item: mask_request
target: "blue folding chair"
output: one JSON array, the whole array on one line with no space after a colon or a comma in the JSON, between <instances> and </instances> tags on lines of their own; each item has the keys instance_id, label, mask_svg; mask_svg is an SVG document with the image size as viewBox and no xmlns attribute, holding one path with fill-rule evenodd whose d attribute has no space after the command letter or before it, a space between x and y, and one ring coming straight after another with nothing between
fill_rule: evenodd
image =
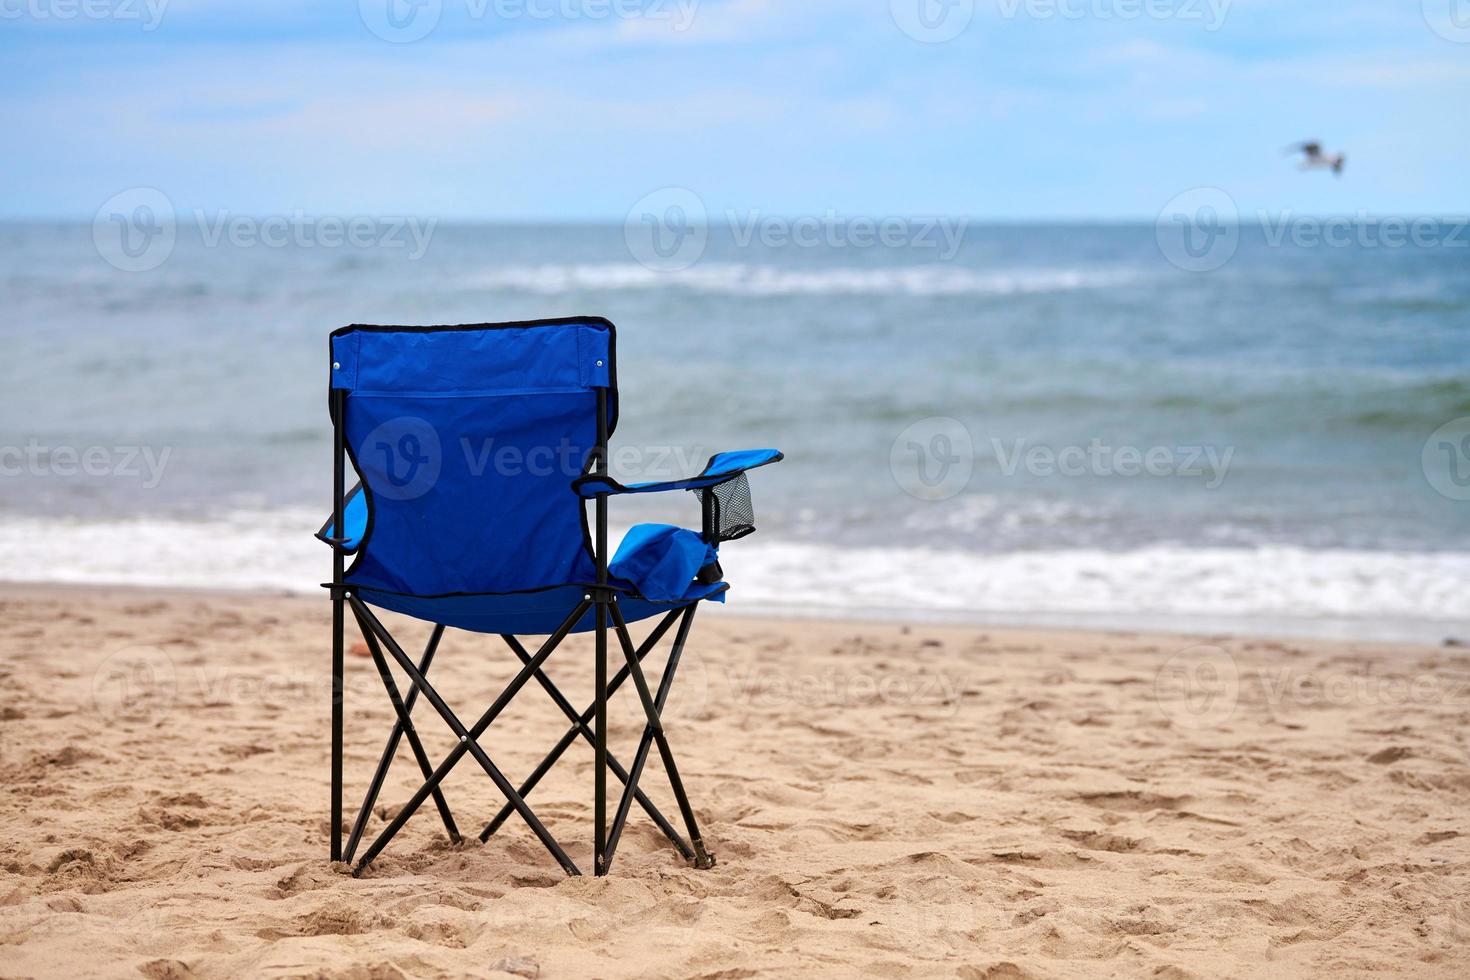
<instances>
[{"instance_id":1,"label":"blue folding chair","mask_svg":"<svg viewBox=\"0 0 1470 980\"><path fill-rule=\"evenodd\" d=\"M466 753L482 767L508 802L479 835L483 842L515 811L570 875L581 872L526 803L527 795L578 737L594 746L594 873L607 874L633 801L643 808L685 858L699 868L712 867L660 719L699 602L725 599L718 546L755 530L745 471L783 459L774 448L716 454L699 474L682 480L622 485L608 475L608 441L618 418L614 326L602 317L580 317L511 323L421 327L352 325L331 333L329 402L334 431L334 508L318 537L333 547L331 859L352 861L400 741L406 740L426 781L374 840L352 870L359 875L431 796L452 841L462 839L440 785ZM344 847L342 842L344 617L350 607L398 717ZM523 667L477 722L466 727L425 678L447 627L500 635ZM509 701L534 678L572 725L520 787L512 785L479 742ZM607 500L611 495L694 490L702 503L702 531L663 525L635 525L609 561ZM542 668L567 634L595 630L596 690L594 703L579 714ZM607 701L630 676L647 720L631 766L624 767L606 750ZM637 786L651 748L656 744L689 837L688 843ZM460 741L436 767L431 763L410 717L421 693ZM427 647L416 664L393 638L371 606L434 623ZM650 691L641 662L677 621L678 627L657 693ZM606 822L606 775L609 768L624 785L613 821ZM606 658L609 627L614 631L626 662L609 682ZM634 646L627 624L661 616L642 644ZM412 684L403 698L387 663L390 656ZM516 634L547 635L532 655ZM351 491L344 490L347 458L361 479ZM589 528L585 502L591 499L595 515Z\"/></svg>"}]
</instances>

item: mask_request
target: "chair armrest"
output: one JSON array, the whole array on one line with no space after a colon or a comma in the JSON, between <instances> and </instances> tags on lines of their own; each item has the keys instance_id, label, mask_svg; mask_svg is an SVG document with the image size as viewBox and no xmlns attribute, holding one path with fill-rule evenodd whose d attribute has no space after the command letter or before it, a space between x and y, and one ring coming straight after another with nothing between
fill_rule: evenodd
<instances>
[{"instance_id":1,"label":"chair armrest","mask_svg":"<svg viewBox=\"0 0 1470 980\"><path fill-rule=\"evenodd\" d=\"M333 525L333 516L329 516L321 528L314 536L327 544L339 547L346 553L354 553L361 545L366 530L368 519L367 499L360 482L345 497L342 505L344 532L340 537Z\"/></svg>"},{"instance_id":2,"label":"chair armrest","mask_svg":"<svg viewBox=\"0 0 1470 980\"><path fill-rule=\"evenodd\" d=\"M708 488L731 480L751 469L781 461L785 456L776 449L752 449L718 453L712 456L702 471L694 476L678 480L646 482L624 485L609 477L594 474L581 477L572 482L571 487L582 498L610 495L645 493Z\"/></svg>"}]
</instances>

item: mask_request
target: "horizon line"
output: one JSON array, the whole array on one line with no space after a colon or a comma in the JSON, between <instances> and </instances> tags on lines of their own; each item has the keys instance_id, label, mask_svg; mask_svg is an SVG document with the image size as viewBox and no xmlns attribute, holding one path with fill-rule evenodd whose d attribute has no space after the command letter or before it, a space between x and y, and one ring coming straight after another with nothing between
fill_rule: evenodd
<instances>
[{"instance_id":1,"label":"horizon line","mask_svg":"<svg viewBox=\"0 0 1470 980\"><path fill-rule=\"evenodd\" d=\"M923 212L900 213L846 212L831 208L821 213L769 213L767 219L786 221L816 220L923 221L961 221L974 225L998 227L1061 226L1122 226L1155 225L1171 214L1088 216L994 216ZM223 208L214 210L249 219L264 219L299 215L308 219L374 219L419 218L433 221L439 225L471 227L619 227L627 224L628 218L588 217L434 215L426 212L380 210L372 212L341 210L312 211L296 207L284 212L231 211ZM1316 220L1366 220L1371 221L1408 220L1470 221L1470 211L1418 212L1387 212L1365 209L1349 212L1308 212L1285 208L1274 211L1258 209L1251 215L1221 220L1221 224L1247 226L1261 223L1260 218L1285 214ZM97 216L55 215L0 215L0 225L91 226ZM711 219L706 224L712 228L725 222ZM191 207L186 212L205 210Z\"/></svg>"}]
</instances>

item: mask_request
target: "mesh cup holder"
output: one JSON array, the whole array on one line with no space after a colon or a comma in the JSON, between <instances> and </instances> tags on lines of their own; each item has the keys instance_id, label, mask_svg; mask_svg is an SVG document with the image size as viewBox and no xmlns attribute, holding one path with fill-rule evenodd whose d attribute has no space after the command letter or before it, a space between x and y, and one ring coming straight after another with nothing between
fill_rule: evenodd
<instances>
[{"instance_id":1,"label":"mesh cup holder","mask_svg":"<svg viewBox=\"0 0 1470 980\"><path fill-rule=\"evenodd\" d=\"M753 506L747 476L743 473L736 477L711 487L697 490L704 510L706 527L713 532L715 543L738 539L755 531Z\"/></svg>"}]
</instances>

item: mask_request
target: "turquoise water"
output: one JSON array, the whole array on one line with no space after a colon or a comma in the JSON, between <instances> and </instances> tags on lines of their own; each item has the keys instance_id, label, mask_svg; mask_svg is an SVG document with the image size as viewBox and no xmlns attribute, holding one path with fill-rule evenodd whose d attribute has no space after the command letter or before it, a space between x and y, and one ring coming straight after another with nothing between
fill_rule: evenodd
<instances>
[{"instance_id":1,"label":"turquoise water","mask_svg":"<svg viewBox=\"0 0 1470 980\"><path fill-rule=\"evenodd\" d=\"M754 481L761 534L729 547L754 605L907 611L1013 621L1282 622L1314 632L1361 618L1393 636L1461 630L1470 571L1470 503L1456 498L1469 442L1425 445L1440 426L1470 414L1470 233L1446 223L1427 245L1294 245L1248 227L1230 261L1208 273L1178 269L1153 226L968 226L952 258L933 248L742 244L718 230L692 267L667 273L639 264L623 226L435 226L420 257L410 248L214 243L183 226L168 259L152 271L122 272L102 260L89 225L0 225L1 444L12 463L0 478L0 576L313 587L323 573L301 539L327 505L326 332L347 322L469 322L597 313L619 324L623 476L660 476L722 449L777 444L789 458ZM134 448L167 458L156 480L122 472L120 451ZM97 447L95 473L73 473L52 458ZM658 504L640 499L622 522L655 517ZM946 458L957 466L930 488Z\"/></svg>"}]
</instances>

